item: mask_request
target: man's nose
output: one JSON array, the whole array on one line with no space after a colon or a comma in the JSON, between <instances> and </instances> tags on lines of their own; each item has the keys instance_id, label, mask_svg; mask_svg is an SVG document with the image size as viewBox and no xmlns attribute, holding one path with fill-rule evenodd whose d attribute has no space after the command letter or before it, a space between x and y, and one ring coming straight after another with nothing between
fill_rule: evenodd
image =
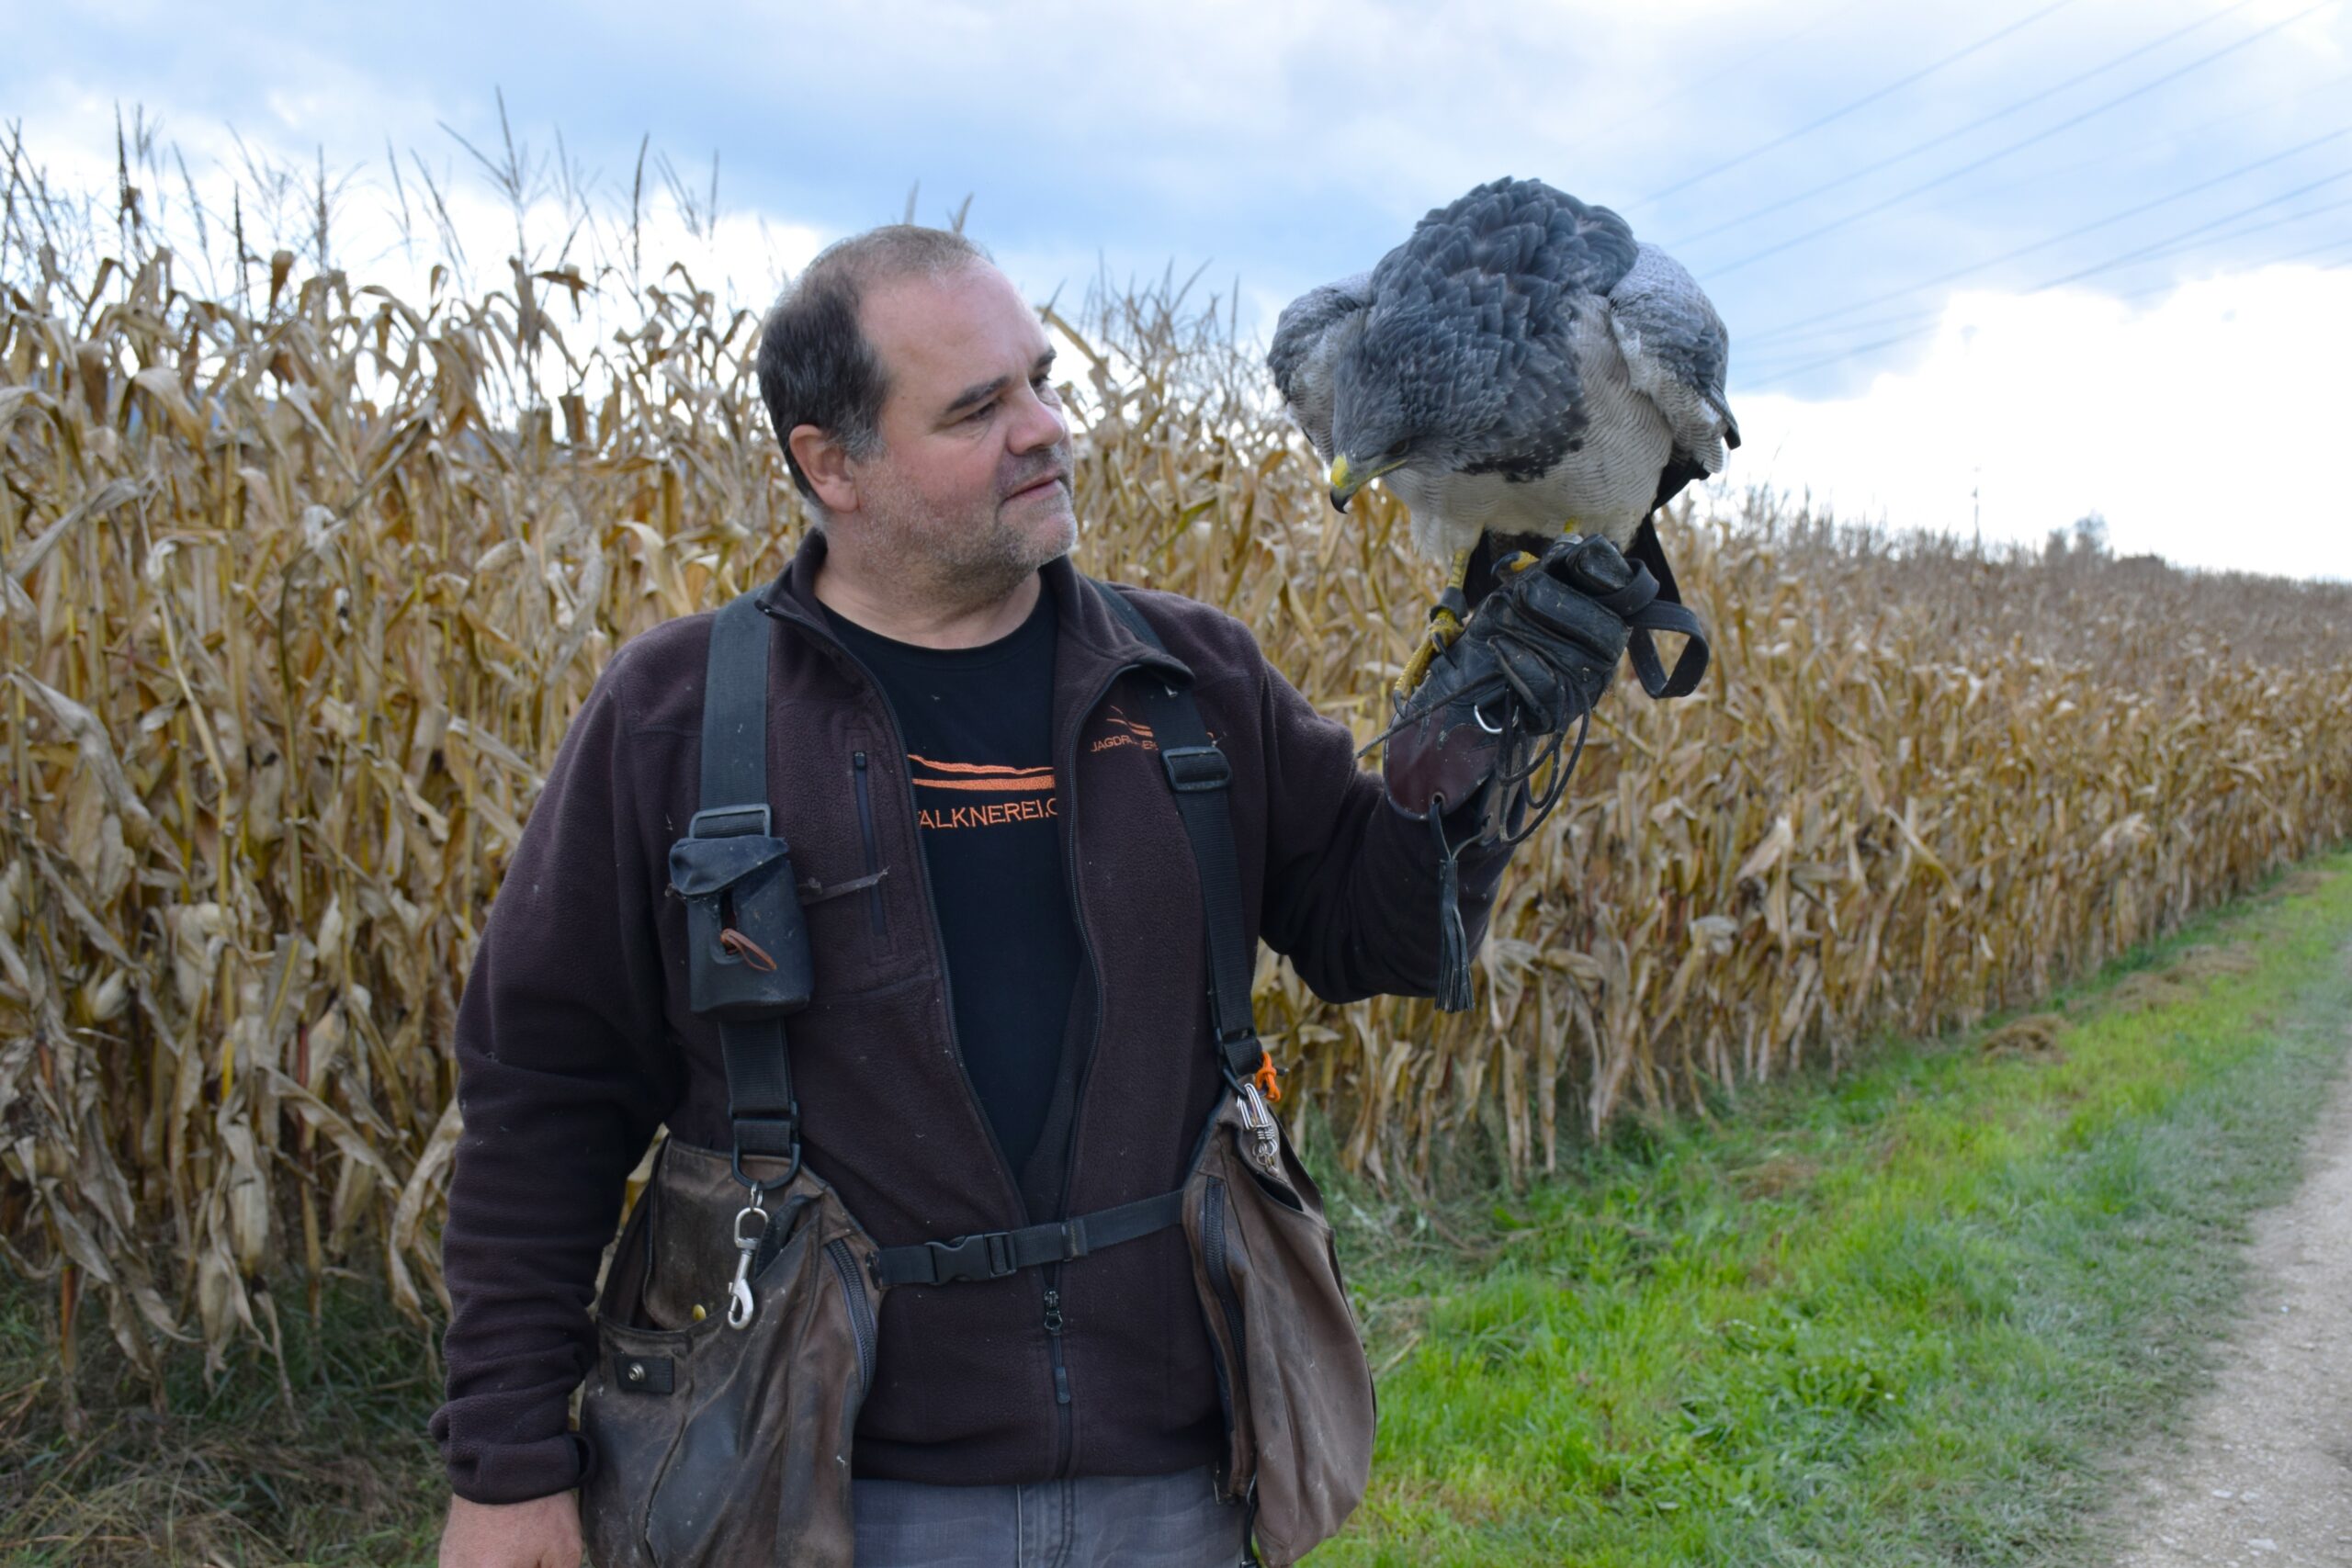
<instances>
[{"instance_id":1,"label":"man's nose","mask_svg":"<svg viewBox=\"0 0 2352 1568\"><path fill-rule=\"evenodd\" d=\"M1016 405L1011 445L1012 451L1024 453L1053 446L1068 438L1068 424L1058 406L1042 398L1035 388L1026 388L1020 396Z\"/></svg>"}]
</instances>

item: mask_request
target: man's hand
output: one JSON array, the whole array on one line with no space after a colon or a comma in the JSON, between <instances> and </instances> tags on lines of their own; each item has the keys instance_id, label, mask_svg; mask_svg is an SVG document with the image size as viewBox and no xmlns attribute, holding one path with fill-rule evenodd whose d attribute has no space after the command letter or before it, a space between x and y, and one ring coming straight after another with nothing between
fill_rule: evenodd
<instances>
[{"instance_id":1,"label":"man's hand","mask_svg":"<svg viewBox=\"0 0 2352 1568\"><path fill-rule=\"evenodd\" d=\"M1463 635L1435 659L1427 677L1405 702L1385 748L1384 773L1393 804L1411 815L1423 816L1439 798L1451 812L1481 793L1499 765L1523 766L1502 752L1576 726L1607 691L1630 635L1624 618L1643 592L1626 558L1605 539L1597 536L1556 542L1541 560L1498 570L1493 589L1481 597Z\"/></svg>"},{"instance_id":2,"label":"man's hand","mask_svg":"<svg viewBox=\"0 0 2352 1568\"><path fill-rule=\"evenodd\" d=\"M564 1493L515 1504L488 1505L453 1497L440 1544L439 1568L580 1568L583 1554L576 1492Z\"/></svg>"},{"instance_id":3,"label":"man's hand","mask_svg":"<svg viewBox=\"0 0 2352 1568\"><path fill-rule=\"evenodd\" d=\"M1525 728L1541 735L1555 732L1590 711L1609 686L1630 635L1623 616L1638 606L1633 603L1634 570L1618 549L1602 536L1558 540L1539 561L1498 572L1497 586L1476 605L1463 640L1489 649L1495 670L1520 700Z\"/></svg>"}]
</instances>

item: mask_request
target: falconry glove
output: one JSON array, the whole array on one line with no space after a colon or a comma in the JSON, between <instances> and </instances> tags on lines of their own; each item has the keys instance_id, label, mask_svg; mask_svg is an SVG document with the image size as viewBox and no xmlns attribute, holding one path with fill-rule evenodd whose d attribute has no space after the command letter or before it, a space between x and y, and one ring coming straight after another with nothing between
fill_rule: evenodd
<instances>
[{"instance_id":1,"label":"falconry glove","mask_svg":"<svg viewBox=\"0 0 2352 1568\"><path fill-rule=\"evenodd\" d=\"M1438 1007L1455 1011L1469 1006L1468 942L1458 908L1457 852L1472 843L1517 844L1532 833L1556 804L1579 758L1592 712L1630 649L1644 689L1654 697L1687 695L1704 671L1708 651L1698 622L1640 557L1657 555L1654 535L1645 528L1631 560L1606 538L1571 535L1555 541L1541 558L1522 555L1498 567L1460 637L1437 653L1424 680L1402 702L1384 741L1384 778L1395 807L1430 821L1439 854L1442 913ZM1669 675L1657 655L1651 632L1682 632L1690 640ZM1445 824L1476 799L1477 831L1457 843Z\"/></svg>"},{"instance_id":2,"label":"falconry glove","mask_svg":"<svg viewBox=\"0 0 2352 1568\"><path fill-rule=\"evenodd\" d=\"M1461 636L1435 657L1425 679L1401 705L1384 752L1384 775L1393 803L1410 813L1452 812L1489 788L1509 761L1516 773L1529 759L1506 759L1508 736L1529 741L1562 734L1586 718L1610 685L1631 635L1625 617L1656 586L1605 539L1570 536L1555 542L1543 558L1498 568L1493 589L1480 600Z\"/></svg>"}]
</instances>

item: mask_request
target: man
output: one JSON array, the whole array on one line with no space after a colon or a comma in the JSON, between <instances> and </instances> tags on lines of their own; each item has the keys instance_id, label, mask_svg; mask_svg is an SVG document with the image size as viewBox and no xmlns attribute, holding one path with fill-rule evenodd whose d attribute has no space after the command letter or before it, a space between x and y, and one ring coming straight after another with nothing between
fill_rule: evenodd
<instances>
[{"instance_id":1,"label":"man","mask_svg":"<svg viewBox=\"0 0 2352 1568\"><path fill-rule=\"evenodd\" d=\"M769 316L759 356L762 392L816 527L763 600L772 620L770 795L806 893L817 991L790 1030L807 1161L885 1247L1108 1209L1174 1187L1220 1086L1205 1040L1203 918L1185 836L1127 691L1153 654L1074 574L1069 444L1045 332L1009 281L960 236L899 225L847 240L818 258ZM714 1025L688 1009L682 915L664 895L664 853L694 812L708 613L659 626L616 653L567 735L494 907L465 990L456 1038L465 1116L447 1229L448 1402L434 1419L455 1490L441 1555L454 1568L573 1568L581 1552L574 1490L593 1457L568 1427L565 1403L592 1359L589 1290L629 1170L661 1124L689 1143L725 1146L725 1089ZM1181 1228L1038 1270L888 1293L854 1457L858 1562L1231 1564L1244 1554L1243 1509L1214 1495L1223 1416ZM1233 775L1229 799L1250 924L1325 998L1430 994L1440 945L1436 863L1427 822L1391 807L1342 727L1316 716L1229 616L1170 594L1127 591L1176 660ZM1478 846L1461 852L1458 894L1476 946L1506 852Z\"/></svg>"}]
</instances>

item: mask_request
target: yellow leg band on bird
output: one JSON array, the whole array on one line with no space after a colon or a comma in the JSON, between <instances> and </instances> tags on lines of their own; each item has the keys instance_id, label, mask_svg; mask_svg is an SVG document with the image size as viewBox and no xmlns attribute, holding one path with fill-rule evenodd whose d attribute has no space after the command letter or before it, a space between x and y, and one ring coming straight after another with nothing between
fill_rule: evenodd
<instances>
[{"instance_id":1,"label":"yellow leg band on bird","mask_svg":"<svg viewBox=\"0 0 2352 1568\"><path fill-rule=\"evenodd\" d=\"M1400 699L1408 697L1425 678L1435 656L1460 636L1464 626L1452 610L1441 604L1431 615L1425 636L1408 660L1396 684L1395 694ZM1447 587L1457 592L1464 588L1473 549L1468 547L1457 551L1453 558Z\"/></svg>"}]
</instances>

